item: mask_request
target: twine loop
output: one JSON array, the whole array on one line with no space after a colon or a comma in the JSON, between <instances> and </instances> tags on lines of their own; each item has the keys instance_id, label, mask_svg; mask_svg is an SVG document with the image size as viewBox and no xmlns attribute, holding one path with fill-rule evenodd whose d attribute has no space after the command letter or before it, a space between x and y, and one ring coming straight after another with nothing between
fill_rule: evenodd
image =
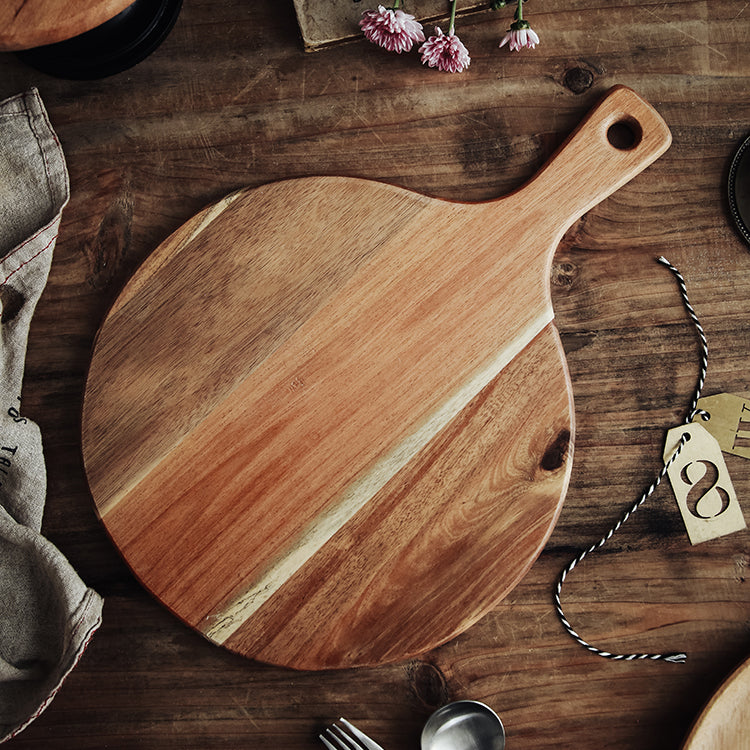
<instances>
[{"instance_id":1,"label":"twine loop","mask_svg":"<svg viewBox=\"0 0 750 750\"><path fill-rule=\"evenodd\" d=\"M665 460L655 479L634 504L627 510L613 527L597 542L574 558L562 571L557 582L554 593L555 607L559 618L565 629L574 640L590 652L607 659L618 661L648 660L675 663L684 663L688 656L682 652L666 654L648 653L615 654L594 646L583 639L573 628L564 613L561 602L561 594L563 583L575 567L584 560L587 555L602 547L645 502L657 488L684 446L690 438L689 433L684 432L681 436L677 446L669 458ZM683 424L690 424L697 416L706 422L711 416L697 406L704 385L707 372L708 348L705 333L693 308L689 301L685 281L678 269L662 256L657 258L657 262L669 269L677 280L683 302L698 336L700 347L699 377L688 412Z\"/></svg>"}]
</instances>

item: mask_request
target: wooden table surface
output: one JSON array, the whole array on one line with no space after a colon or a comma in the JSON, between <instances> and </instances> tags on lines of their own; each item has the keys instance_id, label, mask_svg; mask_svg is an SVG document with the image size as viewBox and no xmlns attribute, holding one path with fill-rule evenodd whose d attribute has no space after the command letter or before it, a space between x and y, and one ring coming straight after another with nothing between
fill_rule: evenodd
<instances>
[{"instance_id":1,"label":"wooden table surface","mask_svg":"<svg viewBox=\"0 0 750 750\"><path fill-rule=\"evenodd\" d=\"M525 13L543 39L538 49L517 54L496 49L512 11L478 14L459 20L458 31L473 55L470 69L458 76L422 68L415 55L391 55L363 41L305 54L291 1L190 0L166 43L138 67L109 79L87 83L59 81L37 73L9 54L0 55L0 98L38 86L67 156L72 188L47 288L33 319L24 389L24 410L42 427L50 479L43 532L66 554L86 582L105 596L104 624L48 710L11 743L19 749L155 748L318 748L317 731L341 714L359 724L389 750L416 749L422 723L435 708L455 698L484 700L500 714L507 728L509 750L550 748L676 750L711 692L750 653L750 530L691 547L669 487L664 485L603 548L573 572L562 594L568 616L584 638L612 651L686 651L687 663L613 662L588 653L565 633L553 609L553 587L560 571L578 551L598 540L658 472L665 431L683 421L698 374L698 347L671 275L654 260L663 254L682 270L711 348L705 394L750 392L750 253L729 221L725 184L733 150L750 131L750 6L735 0L571 0L567 3L529 2ZM539 560L512 594L464 635L408 663L322 673L295 672L246 660L207 643L154 601L132 577L97 520L81 463L79 418L87 364L97 327L126 280L157 245L198 210L238 188L307 174L341 174L378 179L445 198L477 200L505 194L529 177L605 90L617 83L633 87L656 107L673 130L673 146L656 164L578 221L561 242L552 273L553 302L573 382L578 433L571 484L559 522ZM750 511L750 461L725 457L746 517Z\"/></svg>"}]
</instances>

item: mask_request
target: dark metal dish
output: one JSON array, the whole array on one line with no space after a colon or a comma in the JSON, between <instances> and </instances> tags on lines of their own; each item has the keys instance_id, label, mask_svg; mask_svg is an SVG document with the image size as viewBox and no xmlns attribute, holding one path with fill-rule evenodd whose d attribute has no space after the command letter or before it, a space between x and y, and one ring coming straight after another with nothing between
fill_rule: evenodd
<instances>
[{"instance_id":1,"label":"dark metal dish","mask_svg":"<svg viewBox=\"0 0 750 750\"><path fill-rule=\"evenodd\" d=\"M728 193L730 212L738 230L746 242L750 245L750 136L741 143L734 156L729 170Z\"/></svg>"}]
</instances>

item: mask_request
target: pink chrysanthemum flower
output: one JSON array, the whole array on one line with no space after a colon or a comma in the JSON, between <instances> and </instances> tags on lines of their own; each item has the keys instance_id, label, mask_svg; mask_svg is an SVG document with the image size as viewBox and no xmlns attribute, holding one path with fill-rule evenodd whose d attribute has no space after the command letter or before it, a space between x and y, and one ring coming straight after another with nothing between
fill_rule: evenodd
<instances>
[{"instance_id":1,"label":"pink chrysanthemum flower","mask_svg":"<svg viewBox=\"0 0 750 750\"><path fill-rule=\"evenodd\" d=\"M389 8L379 5L377 10L368 10L363 13L359 25L368 40L390 51L400 53L409 51L415 43L424 41L423 27L413 16L398 9Z\"/></svg>"},{"instance_id":2,"label":"pink chrysanthemum flower","mask_svg":"<svg viewBox=\"0 0 750 750\"><path fill-rule=\"evenodd\" d=\"M535 31L531 28L527 21L523 20L512 23L510 28L500 43L501 48L507 43L511 51L519 51L524 47L533 49L540 42L539 37Z\"/></svg>"},{"instance_id":3,"label":"pink chrysanthemum flower","mask_svg":"<svg viewBox=\"0 0 750 750\"><path fill-rule=\"evenodd\" d=\"M469 65L471 60L467 49L454 32L453 27L451 27L448 34L444 34L440 28L436 27L434 36L429 37L419 49L422 56L422 63L442 71L454 73L464 71Z\"/></svg>"}]
</instances>

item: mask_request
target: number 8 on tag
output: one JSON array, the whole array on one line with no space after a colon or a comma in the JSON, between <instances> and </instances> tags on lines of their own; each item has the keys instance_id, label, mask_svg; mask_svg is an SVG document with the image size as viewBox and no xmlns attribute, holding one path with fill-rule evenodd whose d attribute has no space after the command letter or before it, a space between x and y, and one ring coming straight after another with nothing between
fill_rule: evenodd
<instances>
[{"instance_id":1,"label":"number 8 on tag","mask_svg":"<svg viewBox=\"0 0 750 750\"><path fill-rule=\"evenodd\" d=\"M700 424L695 422L671 429L667 434L663 460L668 461L679 444L681 437L686 434L690 436L667 472L690 540L693 545L743 529L746 525L743 514L725 464L719 444Z\"/></svg>"}]
</instances>

